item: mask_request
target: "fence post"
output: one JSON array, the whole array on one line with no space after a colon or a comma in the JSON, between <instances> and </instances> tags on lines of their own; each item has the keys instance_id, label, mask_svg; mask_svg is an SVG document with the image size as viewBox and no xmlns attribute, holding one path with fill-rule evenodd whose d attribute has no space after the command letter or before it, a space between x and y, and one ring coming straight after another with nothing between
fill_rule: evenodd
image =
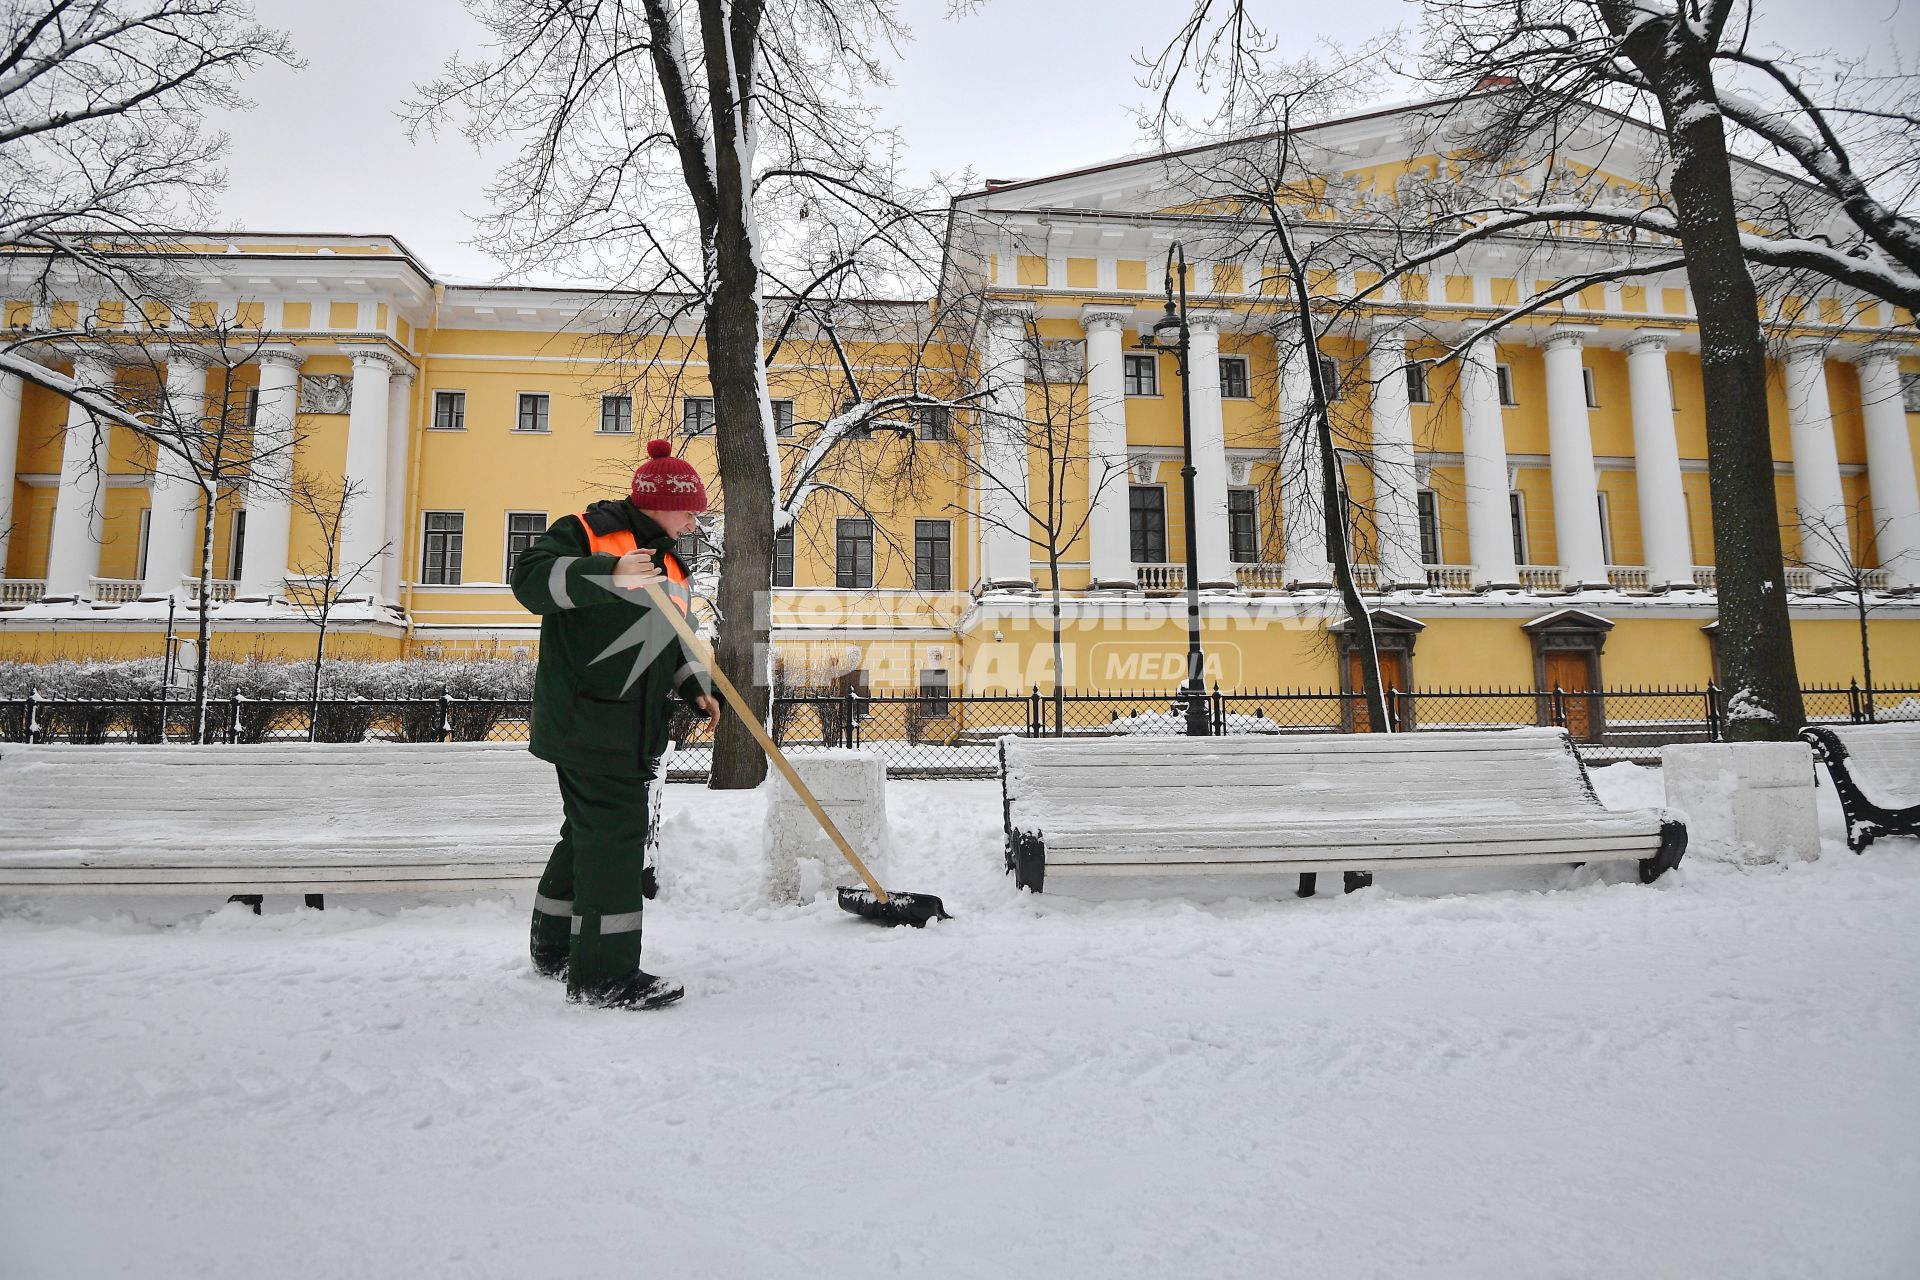
<instances>
[{"instance_id":1,"label":"fence post","mask_svg":"<svg viewBox=\"0 0 1920 1280\"><path fill-rule=\"evenodd\" d=\"M1849 698L1849 714L1850 722L1856 724L1861 723L1863 719L1861 700L1861 691L1856 679L1850 678L1848 694Z\"/></svg>"},{"instance_id":2,"label":"fence post","mask_svg":"<svg viewBox=\"0 0 1920 1280\"><path fill-rule=\"evenodd\" d=\"M1211 694L1210 703L1212 723L1211 731L1214 736L1224 736L1226 732L1226 711L1224 698L1216 681Z\"/></svg>"},{"instance_id":3,"label":"fence post","mask_svg":"<svg viewBox=\"0 0 1920 1280\"><path fill-rule=\"evenodd\" d=\"M1552 691L1552 719L1555 726L1565 729L1567 724L1564 693L1560 686L1556 684Z\"/></svg>"},{"instance_id":4,"label":"fence post","mask_svg":"<svg viewBox=\"0 0 1920 1280\"><path fill-rule=\"evenodd\" d=\"M1721 716L1719 702L1720 689L1710 680L1705 690L1706 720L1709 742L1721 742Z\"/></svg>"},{"instance_id":5,"label":"fence post","mask_svg":"<svg viewBox=\"0 0 1920 1280\"><path fill-rule=\"evenodd\" d=\"M226 737L226 745L233 745L237 743L239 737L240 721L240 709L241 695L236 692L229 699L229 714Z\"/></svg>"},{"instance_id":6,"label":"fence post","mask_svg":"<svg viewBox=\"0 0 1920 1280\"><path fill-rule=\"evenodd\" d=\"M37 688L30 689L27 699L27 717L25 738L28 745L34 745L37 739L38 727L37 714L39 703Z\"/></svg>"},{"instance_id":7,"label":"fence post","mask_svg":"<svg viewBox=\"0 0 1920 1280\"><path fill-rule=\"evenodd\" d=\"M1398 733L1402 731L1398 709L1398 690L1389 685L1386 691L1385 699L1389 732Z\"/></svg>"},{"instance_id":8,"label":"fence post","mask_svg":"<svg viewBox=\"0 0 1920 1280\"><path fill-rule=\"evenodd\" d=\"M440 741L444 743L452 740L451 711L451 697L444 687L439 699L440 721Z\"/></svg>"},{"instance_id":9,"label":"fence post","mask_svg":"<svg viewBox=\"0 0 1920 1280\"><path fill-rule=\"evenodd\" d=\"M1044 706L1037 683L1032 688L1028 705L1028 736L1037 738L1044 735Z\"/></svg>"},{"instance_id":10,"label":"fence post","mask_svg":"<svg viewBox=\"0 0 1920 1280\"><path fill-rule=\"evenodd\" d=\"M843 705L842 746L849 749L853 747L854 693L849 685L843 691L842 699Z\"/></svg>"}]
</instances>

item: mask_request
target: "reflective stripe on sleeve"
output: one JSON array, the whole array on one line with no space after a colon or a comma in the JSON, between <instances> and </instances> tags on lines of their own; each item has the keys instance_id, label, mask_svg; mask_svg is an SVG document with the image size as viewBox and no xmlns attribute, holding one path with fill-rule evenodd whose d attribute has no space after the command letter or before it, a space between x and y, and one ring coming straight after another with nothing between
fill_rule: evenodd
<instances>
[{"instance_id":1,"label":"reflective stripe on sleeve","mask_svg":"<svg viewBox=\"0 0 1920 1280\"><path fill-rule=\"evenodd\" d=\"M576 607L567 590L565 577L568 569L580 557L561 557L555 559L550 570L548 585L549 595L563 609L570 609Z\"/></svg>"},{"instance_id":2,"label":"reflective stripe on sleeve","mask_svg":"<svg viewBox=\"0 0 1920 1280\"><path fill-rule=\"evenodd\" d=\"M558 900L536 894L534 901L534 907L536 911L552 916L563 917L570 917L573 912L573 902L569 900Z\"/></svg>"},{"instance_id":3,"label":"reflective stripe on sleeve","mask_svg":"<svg viewBox=\"0 0 1920 1280\"><path fill-rule=\"evenodd\" d=\"M676 688L691 676L699 679L703 687L710 686L710 678L704 668L695 662L689 661L676 671L672 683Z\"/></svg>"}]
</instances>

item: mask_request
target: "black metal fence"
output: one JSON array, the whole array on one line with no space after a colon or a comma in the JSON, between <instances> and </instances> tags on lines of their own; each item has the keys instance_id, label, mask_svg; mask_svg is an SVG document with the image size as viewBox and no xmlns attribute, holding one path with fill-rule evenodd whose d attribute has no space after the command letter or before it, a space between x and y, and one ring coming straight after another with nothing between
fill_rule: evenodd
<instances>
[{"instance_id":1,"label":"black metal fence","mask_svg":"<svg viewBox=\"0 0 1920 1280\"><path fill-rule=\"evenodd\" d=\"M773 737L792 753L862 747L880 753L894 776L991 776L997 767L997 741L1004 736L1183 735L1187 730L1184 702L1166 693L1046 693L1036 690L1024 695L977 696L824 694L774 698ZM1393 690L1387 702L1394 731L1487 730L1544 725L1566 727L1587 762L1657 762L1662 745L1721 740L1729 716L1739 714L1724 691L1710 685L1703 689L1525 690ZM208 704L206 742L525 742L529 732L529 702L442 697L404 700L257 700L234 696ZM33 697L0 701L0 741L43 743L193 742L198 738L192 704L164 699L68 700ZM1207 698L1206 721L1215 735L1353 732L1371 728L1362 696L1334 691L1216 691ZM1920 718L1920 686L1864 691L1857 683L1844 687L1803 690L1810 723L1840 723ZM684 711L675 715L673 777L704 778L712 741L703 721Z\"/></svg>"}]
</instances>

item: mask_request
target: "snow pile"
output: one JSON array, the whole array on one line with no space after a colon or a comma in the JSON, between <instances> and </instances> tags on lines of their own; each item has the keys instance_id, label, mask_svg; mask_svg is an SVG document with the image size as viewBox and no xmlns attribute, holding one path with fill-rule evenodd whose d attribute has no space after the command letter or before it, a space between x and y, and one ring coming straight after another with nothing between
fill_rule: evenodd
<instances>
[{"instance_id":1,"label":"snow pile","mask_svg":"<svg viewBox=\"0 0 1920 1280\"><path fill-rule=\"evenodd\" d=\"M266 916L185 901L13 903L0 925L0 1274L26 1276L686 1277L1161 1277L1910 1276L1920 1271L1920 1096L1911 1083L1920 1037L1920 846L1901 839L1807 863L1746 870L1690 860L1652 888L1567 868L1382 874L1374 890L1306 899L1086 902L1018 894L1001 871L999 789L994 782L894 782L889 795L895 887L941 893L958 918L922 931L877 929L817 901L795 909L759 905L761 794L668 787L659 899L648 906L648 966L686 981L688 1000L663 1014L613 1015L572 1007L525 962L526 903L332 898L323 914L270 898ZM1637 808L1659 796L1658 772L1619 764L1593 772L1601 797ZM1831 787L1821 790L1825 834L1838 836Z\"/></svg>"}]
</instances>

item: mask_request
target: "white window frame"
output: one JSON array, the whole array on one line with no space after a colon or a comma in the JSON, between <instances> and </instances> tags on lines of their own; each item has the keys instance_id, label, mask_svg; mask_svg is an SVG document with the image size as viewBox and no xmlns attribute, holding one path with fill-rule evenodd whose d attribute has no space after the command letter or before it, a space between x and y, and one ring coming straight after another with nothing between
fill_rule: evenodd
<instances>
[{"instance_id":1,"label":"white window frame","mask_svg":"<svg viewBox=\"0 0 1920 1280\"><path fill-rule=\"evenodd\" d=\"M229 532L229 541L226 560L228 580L237 580L241 577L244 563L246 524L247 510L239 507L231 512Z\"/></svg>"},{"instance_id":2,"label":"white window frame","mask_svg":"<svg viewBox=\"0 0 1920 1280\"><path fill-rule=\"evenodd\" d=\"M512 429L514 433L524 435L551 434L551 393L520 391L516 397L516 411ZM535 419L540 425L530 428L521 425L526 416L527 403L531 400L538 402Z\"/></svg>"},{"instance_id":3,"label":"white window frame","mask_svg":"<svg viewBox=\"0 0 1920 1280\"><path fill-rule=\"evenodd\" d=\"M1158 358L1157 353L1134 351L1123 353L1122 369L1123 377L1123 396L1127 398L1156 398L1160 396L1160 382L1158 374ZM1135 361L1144 361L1147 369L1151 370L1152 390L1136 391L1128 388L1136 381L1131 372Z\"/></svg>"},{"instance_id":4,"label":"white window frame","mask_svg":"<svg viewBox=\"0 0 1920 1280\"><path fill-rule=\"evenodd\" d=\"M1341 362L1337 357L1321 353L1317 357L1327 398L1330 403L1344 399L1344 391L1341 370Z\"/></svg>"},{"instance_id":5,"label":"white window frame","mask_svg":"<svg viewBox=\"0 0 1920 1280\"><path fill-rule=\"evenodd\" d=\"M1250 360L1246 355L1224 354L1219 356L1221 394L1223 399L1248 400L1252 398ZM1240 367L1239 385L1243 388L1238 393L1230 394L1227 389L1229 384L1225 369L1230 363Z\"/></svg>"},{"instance_id":6,"label":"white window frame","mask_svg":"<svg viewBox=\"0 0 1920 1280\"><path fill-rule=\"evenodd\" d=\"M1516 488L1509 491L1509 506L1511 534L1516 563L1520 565L1531 564L1530 554L1531 548L1524 491Z\"/></svg>"},{"instance_id":7,"label":"white window frame","mask_svg":"<svg viewBox=\"0 0 1920 1280\"><path fill-rule=\"evenodd\" d=\"M135 575L137 579L145 581L152 515L152 509L150 505L140 511L136 558Z\"/></svg>"},{"instance_id":8,"label":"white window frame","mask_svg":"<svg viewBox=\"0 0 1920 1280\"><path fill-rule=\"evenodd\" d=\"M1168 558L1172 553L1171 523L1167 491L1167 486L1162 483L1151 483L1145 484L1129 483L1127 487L1129 495L1129 542L1130 564L1164 564L1173 563ZM1159 510L1162 520L1161 538L1163 543L1161 559L1157 561L1132 561L1132 503L1131 496L1134 490L1158 490L1160 501Z\"/></svg>"},{"instance_id":9,"label":"white window frame","mask_svg":"<svg viewBox=\"0 0 1920 1280\"><path fill-rule=\"evenodd\" d=\"M681 401L680 428L682 434L689 438L705 437L715 435L717 420L714 396L682 396ZM698 430L690 429L688 423L690 406L703 402L707 407L704 417L704 427ZM699 421L702 415L695 413L694 420Z\"/></svg>"},{"instance_id":10,"label":"white window frame","mask_svg":"<svg viewBox=\"0 0 1920 1280\"><path fill-rule=\"evenodd\" d=\"M1920 372L1900 372L1899 377L1904 411L1909 414L1920 413Z\"/></svg>"},{"instance_id":11,"label":"white window frame","mask_svg":"<svg viewBox=\"0 0 1920 1280\"><path fill-rule=\"evenodd\" d=\"M785 529L776 533L774 540L774 549L771 580L771 585L774 589L785 590L794 588L797 562L797 539L793 525L789 524ZM786 547L786 582L780 582L781 545L784 540Z\"/></svg>"},{"instance_id":12,"label":"white window frame","mask_svg":"<svg viewBox=\"0 0 1920 1280\"><path fill-rule=\"evenodd\" d=\"M790 438L795 434L794 421L794 401L790 398L771 398L770 403L773 415L776 438Z\"/></svg>"},{"instance_id":13,"label":"white window frame","mask_svg":"<svg viewBox=\"0 0 1920 1280\"><path fill-rule=\"evenodd\" d=\"M600 401L600 415L597 430L598 434L615 435L632 435L634 430L633 419L634 403L631 393L615 392L601 394ZM607 425L607 411L609 402L624 401L626 406L625 423L624 427L609 429Z\"/></svg>"},{"instance_id":14,"label":"white window frame","mask_svg":"<svg viewBox=\"0 0 1920 1280\"><path fill-rule=\"evenodd\" d=\"M544 511L520 510L510 510L503 514L503 569L502 582L510 582L514 559L512 540L516 535L513 529L513 521L516 516L537 516L539 524L539 532L534 535L536 539L550 524L549 514Z\"/></svg>"},{"instance_id":15,"label":"white window frame","mask_svg":"<svg viewBox=\"0 0 1920 1280\"><path fill-rule=\"evenodd\" d=\"M954 554L953 522L949 519L916 517L914 521L914 551L913 574L915 589L919 591L952 591L954 578ZM939 525L945 527L946 565L946 587L920 585L920 559L921 525Z\"/></svg>"},{"instance_id":16,"label":"white window frame","mask_svg":"<svg viewBox=\"0 0 1920 1280\"><path fill-rule=\"evenodd\" d=\"M1429 370L1427 364L1417 361L1409 361L1404 367L1407 383L1409 405L1420 404L1424 405L1432 403L1428 374Z\"/></svg>"},{"instance_id":17,"label":"white window frame","mask_svg":"<svg viewBox=\"0 0 1920 1280\"><path fill-rule=\"evenodd\" d=\"M1440 516L1440 502L1438 492L1430 487L1416 489L1416 530L1424 565L1444 565L1444 545ZM1425 517L1431 511L1432 542L1434 555L1432 559L1425 559L1425 536L1427 525Z\"/></svg>"},{"instance_id":18,"label":"white window frame","mask_svg":"<svg viewBox=\"0 0 1920 1280\"><path fill-rule=\"evenodd\" d=\"M430 409L428 429L449 432L465 430L467 391L458 389L435 389ZM455 407L454 417L458 420L456 425L446 426L439 425L440 419L440 408L443 398Z\"/></svg>"},{"instance_id":19,"label":"white window frame","mask_svg":"<svg viewBox=\"0 0 1920 1280\"><path fill-rule=\"evenodd\" d=\"M1237 564L1261 564L1261 514L1257 488L1250 486L1230 486L1227 490L1227 510L1230 562ZM1233 520L1235 513L1232 505L1236 494L1247 494L1250 500L1250 510L1244 513L1252 519L1252 552L1244 560L1235 554Z\"/></svg>"},{"instance_id":20,"label":"white window frame","mask_svg":"<svg viewBox=\"0 0 1920 1280\"><path fill-rule=\"evenodd\" d=\"M1610 494L1604 490L1598 490L1596 495L1597 499L1598 517L1603 556L1603 564L1611 565L1615 563L1610 504Z\"/></svg>"},{"instance_id":21,"label":"white window frame","mask_svg":"<svg viewBox=\"0 0 1920 1280\"><path fill-rule=\"evenodd\" d=\"M419 562L421 579L421 586L463 586L464 566L464 511L444 510L421 511L422 531L421 554ZM428 539L435 533L447 534L456 532L459 538L460 566L453 580L435 582L428 579ZM460 526L458 530L431 530L429 526L433 516L460 516ZM443 555L442 574L445 578L445 556Z\"/></svg>"},{"instance_id":22,"label":"white window frame","mask_svg":"<svg viewBox=\"0 0 1920 1280\"><path fill-rule=\"evenodd\" d=\"M1589 411L1600 407L1597 396L1597 386L1592 368L1583 365L1582 369L1585 406Z\"/></svg>"},{"instance_id":23,"label":"white window frame","mask_svg":"<svg viewBox=\"0 0 1920 1280\"><path fill-rule=\"evenodd\" d=\"M1496 363L1495 370L1498 402L1501 407L1517 407L1518 403L1514 388L1512 366L1508 363Z\"/></svg>"}]
</instances>

